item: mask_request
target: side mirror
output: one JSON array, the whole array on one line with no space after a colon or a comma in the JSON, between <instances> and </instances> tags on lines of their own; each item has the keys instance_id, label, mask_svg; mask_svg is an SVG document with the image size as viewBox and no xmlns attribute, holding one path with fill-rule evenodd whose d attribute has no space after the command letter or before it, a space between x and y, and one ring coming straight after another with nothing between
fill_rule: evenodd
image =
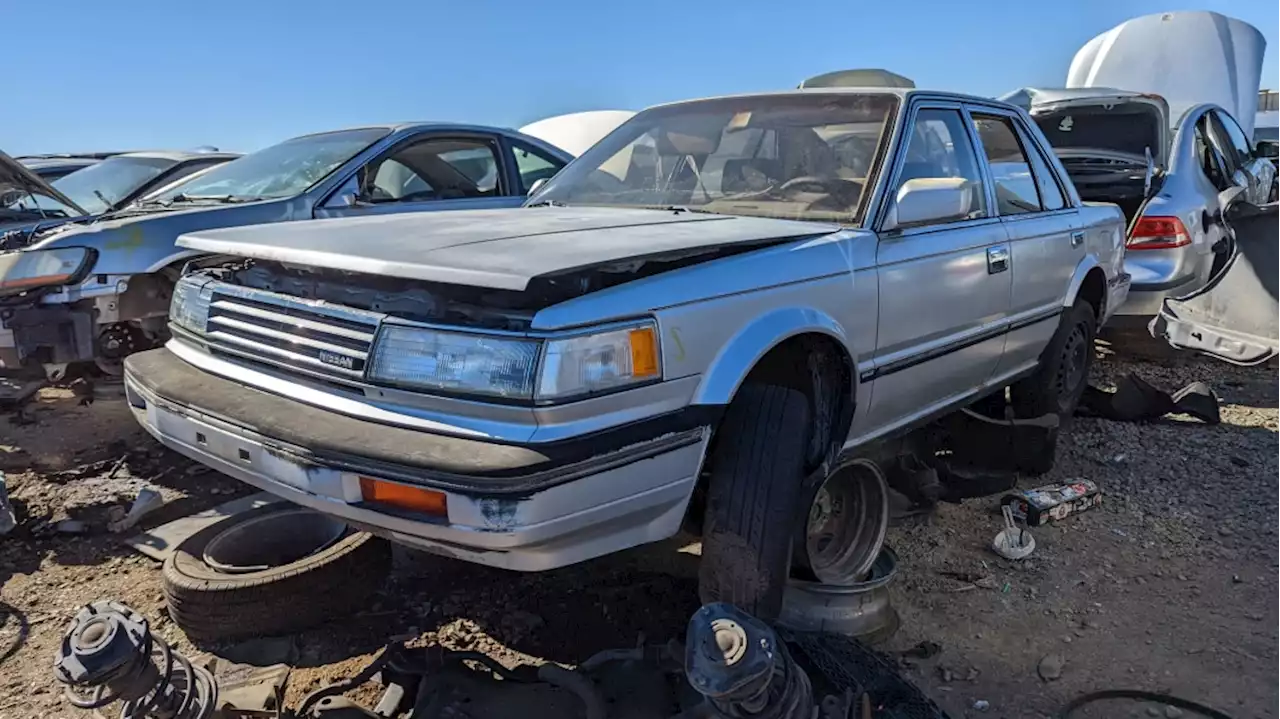
<instances>
[{"instance_id":1,"label":"side mirror","mask_svg":"<svg viewBox=\"0 0 1280 719\"><path fill-rule=\"evenodd\" d=\"M357 208L364 207L369 204L360 191L358 176L354 175L344 182L324 205L329 208Z\"/></svg>"},{"instance_id":2,"label":"side mirror","mask_svg":"<svg viewBox=\"0 0 1280 719\"><path fill-rule=\"evenodd\" d=\"M540 178L533 183L528 189L527 194L528 197L532 197L548 182L548 178Z\"/></svg>"},{"instance_id":3,"label":"side mirror","mask_svg":"<svg viewBox=\"0 0 1280 719\"><path fill-rule=\"evenodd\" d=\"M945 221L966 219L974 210L974 188L971 182L963 178L915 178L901 184L882 229L890 230Z\"/></svg>"},{"instance_id":4,"label":"side mirror","mask_svg":"<svg viewBox=\"0 0 1280 719\"><path fill-rule=\"evenodd\" d=\"M1256 154L1260 157L1275 160L1280 156L1280 144L1275 141L1267 140L1261 140L1256 143L1255 148Z\"/></svg>"}]
</instances>

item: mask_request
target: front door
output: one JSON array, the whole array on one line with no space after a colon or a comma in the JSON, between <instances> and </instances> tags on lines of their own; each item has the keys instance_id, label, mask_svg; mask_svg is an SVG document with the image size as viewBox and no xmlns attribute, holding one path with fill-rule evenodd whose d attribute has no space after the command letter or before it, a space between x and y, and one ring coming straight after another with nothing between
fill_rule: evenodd
<instances>
[{"instance_id":1,"label":"front door","mask_svg":"<svg viewBox=\"0 0 1280 719\"><path fill-rule=\"evenodd\" d=\"M1004 227L991 209L992 197L984 177L971 124L960 105L932 104L915 107L904 132L904 152L891 184L890 203L906 180L926 178L963 178L973 183L975 204L965 217L880 233L876 261L879 286L878 336L873 368L862 373L863 381L872 381L868 426L887 428L901 426L977 393L993 374L1003 350L1010 303L1011 280L1009 249Z\"/></svg>"},{"instance_id":2,"label":"front door","mask_svg":"<svg viewBox=\"0 0 1280 719\"><path fill-rule=\"evenodd\" d=\"M335 217L423 211L517 207L523 202L523 196L504 170L505 163L500 162L497 138L476 136L427 136L406 141L366 164L345 181L342 186L315 211L316 217Z\"/></svg>"}]
</instances>

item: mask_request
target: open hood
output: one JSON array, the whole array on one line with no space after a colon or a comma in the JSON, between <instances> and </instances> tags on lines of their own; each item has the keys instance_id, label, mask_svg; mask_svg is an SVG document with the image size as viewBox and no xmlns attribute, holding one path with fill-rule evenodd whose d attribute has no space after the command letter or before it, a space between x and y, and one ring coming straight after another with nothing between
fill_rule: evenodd
<instances>
[{"instance_id":1,"label":"open hood","mask_svg":"<svg viewBox=\"0 0 1280 719\"><path fill-rule=\"evenodd\" d=\"M19 192L23 194L38 193L54 199L83 216L90 214L67 197L44 181L15 159L0 151L0 198L4 198L6 202L12 193Z\"/></svg>"},{"instance_id":2,"label":"open hood","mask_svg":"<svg viewBox=\"0 0 1280 719\"><path fill-rule=\"evenodd\" d=\"M1092 39L1079 50L1073 59L1066 80L1067 88L1120 88L1128 91L1160 95L1167 100L1175 121L1194 106L1206 103L1217 104L1230 112L1248 136L1252 136L1266 42L1260 31L1247 23L1212 12L1190 11L1154 14L1131 19Z\"/></svg>"}]
</instances>

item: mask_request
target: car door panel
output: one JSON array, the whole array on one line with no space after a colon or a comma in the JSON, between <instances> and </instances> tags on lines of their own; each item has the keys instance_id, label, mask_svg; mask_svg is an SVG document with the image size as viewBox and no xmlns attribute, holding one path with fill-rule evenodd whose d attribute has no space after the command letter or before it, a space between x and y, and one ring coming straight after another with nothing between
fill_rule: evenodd
<instances>
[{"instance_id":1,"label":"car door panel","mask_svg":"<svg viewBox=\"0 0 1280 719\"><path fill-rule=\"evenodd\" d=\"M978 137L992 173L992 181L997 197L996 206L1008 236L1012 270L1012 284L1008 334L1002 359L995 373L1000 376L1016 373L1034 365L1055 331L1073 273L1087 252L1084 232L1076 209L1067 204L1067 194L1021 119L1016 114L982 108L973 111Z\"/></svg>"},{"instance_id":2,"label":"car door panel","mask_svg":"<svg viewBox=\"0 0 1280 719\"><path fill-rule=\"evenodd\" d=\"M1003 351L1011 287L1005 227L996 219L986 217L991 200L969 120L957 104L931 103L915 107L903 134L903 145L890 186L895 189L908 179L938 177L961 178L981 184L981 205L967 218L880 233L876 261L880 297L876 349L871 369L863 373L863 380L874 380L866 424L889 429L912 422L980 390L992 375Z\"/></svg>"}]
</instances>

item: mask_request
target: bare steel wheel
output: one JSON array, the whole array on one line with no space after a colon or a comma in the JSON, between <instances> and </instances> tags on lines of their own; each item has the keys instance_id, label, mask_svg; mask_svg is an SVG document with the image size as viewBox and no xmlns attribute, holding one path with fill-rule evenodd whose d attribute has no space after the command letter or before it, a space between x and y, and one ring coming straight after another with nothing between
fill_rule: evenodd
<instances>
[{"instance_id":1,"label":"bare steel wheel","mask_svg":"<svg viewBox=\"0 0 1280 719\"><path fill-rule=\"evenodd\" d=\"M861 580L872 567L884 543L889 515L887 483L883 474L871 460L857 458L837 466L815 490L805 521L803 545L796 558L800 566L808 569L817 580L825 584L844 585Z\"/></svg>"}]
</instances>

